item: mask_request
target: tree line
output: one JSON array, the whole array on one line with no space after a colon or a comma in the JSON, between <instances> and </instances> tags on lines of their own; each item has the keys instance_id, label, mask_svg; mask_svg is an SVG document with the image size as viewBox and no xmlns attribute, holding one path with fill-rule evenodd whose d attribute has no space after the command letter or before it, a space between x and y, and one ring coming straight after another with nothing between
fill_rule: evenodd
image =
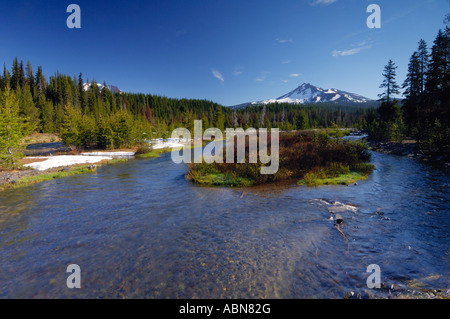
<instances>
[{"instance_id":1,"label":"tree line","mask_svg":"<svg viewBox=\"0 0 450 319\"><path fill-rule=\"evenodd\" d=\"M383 72L383 82L380 87L385 90L380 95L382 105L368 114L365 127L374 139L385 140L400 140L406 136L411 136L417 139L422 150L427 154L448 156L450 148L449 114L450 102L450 29L448 25L444 30L439 30L430 51L426 43L422 38L418 43L418 49L414 51L409 60L407 76L401 87L396 83L396 73L397 65L390 59ZM400 101L393 97L403 92L404 99Z\"/></svg>"}]
</instances>

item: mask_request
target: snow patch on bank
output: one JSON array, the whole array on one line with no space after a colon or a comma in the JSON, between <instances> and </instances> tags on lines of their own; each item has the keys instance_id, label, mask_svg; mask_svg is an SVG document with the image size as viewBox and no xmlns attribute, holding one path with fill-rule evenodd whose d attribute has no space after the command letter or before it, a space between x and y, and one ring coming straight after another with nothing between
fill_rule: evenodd
<instances>
[{"instance_id":1,"label":"snow patch on bank","mask_svg":"<svg viewBox=\"0 0 450 319\"><path fill-rule=\"evenodd\" d=\"M135 153L136 152L121 152L117 151L119 152L91 152L81 153L82 156L107 156L117 158L129 158L134 157Z\"/></svg>"},{"instance_id":2,"label":"snow patch on bank","mask_svg":"<svg viewBox=\"0 0 450 319\"><path fill-rule=\"evenodd\" d=\"M191 141L190 139L171 138L165 139L160 138L158 139L154 139L150 141L150 145L151 145L153 149L159 149L170 148L181 147L192 142Z\"/></svg>"},{"instance_id":3,"label":"snow patch on bank","mask_svg":"<svg viewBox=\"0 0 450 319\"><path fill-rule=\"evenodd\" d=\"M28 159L47 159L44 161L26 164L23 166L32 168L41 171L53 168L69 166L79 164L92 164L100 162L104 160L110 160L113 158L109 156L95 156L73 155L60 155L62 156L39 157L28 157Z\"/></svg>"}]
</instances>

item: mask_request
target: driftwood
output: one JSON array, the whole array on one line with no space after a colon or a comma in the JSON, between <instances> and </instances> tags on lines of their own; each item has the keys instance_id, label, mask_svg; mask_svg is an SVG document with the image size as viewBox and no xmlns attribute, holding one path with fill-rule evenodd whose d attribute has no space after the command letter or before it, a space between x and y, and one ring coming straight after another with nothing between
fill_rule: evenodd
<instances>
[{"instance_id":1,"label":"driftwood","mask_svg":"<svg viewBox=\"0 0 450 319\"><path fill-rule=\"evenodd\" d=\"M347 238L343 231L341 229L339 224L335 224L335 226L338 231L343 237L346 241L347 239Z\"/></svg>"},{"instance_id":2,"label":"driftwood","mask_svg":"<svg viewBox=\"0 0 450 319\"><path fill-rule=\"evenodd\" d=\"M343 231L342 232L341 226L343 225L344 221L341 215L340 214L336 214L335 219L335 223L334 225L338 231L343 237L346 241L347 239L347 238Z\"/></svg>"}]
</instances>

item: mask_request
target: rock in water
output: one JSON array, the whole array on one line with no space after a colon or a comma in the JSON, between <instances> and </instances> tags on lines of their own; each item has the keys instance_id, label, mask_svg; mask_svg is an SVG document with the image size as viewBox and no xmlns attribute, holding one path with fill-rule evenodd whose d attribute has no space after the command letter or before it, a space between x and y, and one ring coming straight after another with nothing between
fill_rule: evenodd
<instances>
[{"instance_id":1,"label":"rock in water","mask_svg":"<svg viewBox=\"0 0 450 319\"><path fill-rule=\"evenodd\" d=\"M340 214L336 214L335 219L335 223L338 224L342 224L344 221L341 215Z\"/></svg>"}]
</instances>

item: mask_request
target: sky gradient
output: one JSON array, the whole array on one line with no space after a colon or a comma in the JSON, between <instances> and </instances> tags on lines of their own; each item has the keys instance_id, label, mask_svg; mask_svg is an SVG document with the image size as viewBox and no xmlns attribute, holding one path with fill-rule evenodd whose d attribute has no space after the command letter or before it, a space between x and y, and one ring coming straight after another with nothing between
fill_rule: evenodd
<instances>
[{"instance_id":1,"label":"sky gradient","mask_svg":"<svg viewBox=\"0 0 450 319\"><path fill-rule=\"evenodd\" d=\"M0 61L10 69L14 58L32 63L34 71L41 65L47 77L57 72L77 76L81 71L84 78L114 85L127 92L142 92L178 98L196 98L212 100L223 105L234 105L250 101L280 97L305 82L325 88L336 88L376 99L384 66L390 58L398 65L397 81L401 86L406 74L408 61L422 37L430 48L440 27L444 28L443 18L450 9L449 0L325 0L237 1L233 0L147 1L63 1L59 0L37 1L0 1ZM81 6L81 29L68 29L66 8L71 2ZM365 11L371 2L381 6L381 29L369 29L365 23L369 14Z\"/></svg>"}]
</instances>

